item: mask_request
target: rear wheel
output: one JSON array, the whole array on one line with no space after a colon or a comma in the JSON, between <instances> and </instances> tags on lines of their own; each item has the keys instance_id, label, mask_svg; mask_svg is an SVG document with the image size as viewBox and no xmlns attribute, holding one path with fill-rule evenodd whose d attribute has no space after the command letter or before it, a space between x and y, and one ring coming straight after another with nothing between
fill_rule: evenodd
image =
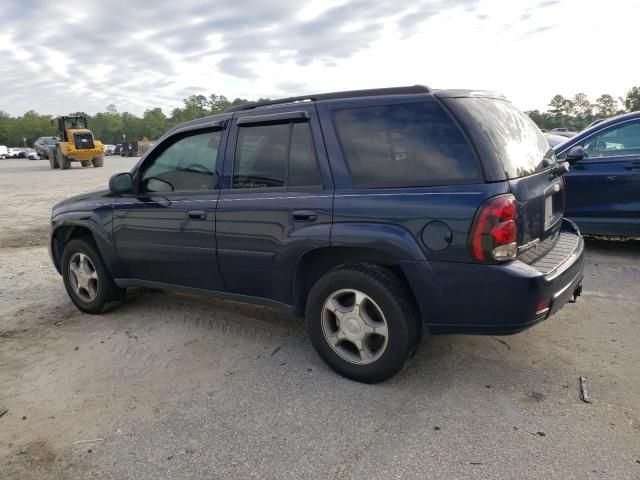
<instances>
[{"instance_id":1,"label":"rear wheel","mask_svg":"<svg viewBox=\"0 0 640 480\"><path fill-rule=\"evenodd\" d=\"M104 313L118 306L125 298L126 290L118 287L114 282L94 244L87 238L78 238L70 241L64 249L62 257L62 272L65 287L70 298L79 309L87 313L95 314Z\"/></svg>"},{"instance_id":2,"label":"rear wheel","mask_svg":"<svg viewBox=\"0 0 640 480\"><path fill-rule=\"evenodd\" d=\"M311 289L306 311L307 330L318 355L336 372L350 379L367 383L379 382L394 376L403 366L408 358L416 349L419 338L419 319L412 301L403 288L397 277L389 270L375 264L359 263L334 270L323 276Z\"/></svg>"},{"instance_id":3,"label":"rear wheel","mask_svg":"<svg viewBox=\"0 0 640 480\"><path fill-rule=\"evenodd\" d=\"M97 157L92 160L93 166L96 167L102 167L104 163L104 157L100 156L102 157Z\"/></svg>"},{"instance_id":4,"label":"rear wheel","mask_svg":"<svg viewBox=\"0 0 640 480\"><path fill-rule=\"evenodd\" d=\"M90 167L92 165L92 161L91 160L87 160L85 161L81 161L82 168L83 167Z\"/></svg>"}]
</instances>

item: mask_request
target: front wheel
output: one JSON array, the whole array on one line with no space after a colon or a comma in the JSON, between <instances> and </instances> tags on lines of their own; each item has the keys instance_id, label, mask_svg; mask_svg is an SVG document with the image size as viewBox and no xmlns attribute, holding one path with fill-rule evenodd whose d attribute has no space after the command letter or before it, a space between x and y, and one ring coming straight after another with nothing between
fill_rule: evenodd
<instances>
[{"instance_id":1,"label":"front wheel","mask_svg":"<svg viewBox=\"0 0 640 480\"><path fill-rule=\"evenodd\" d=\"M104 162L104 158L102 157L97 157L92 160L92 162L94 167L103 167Z\"/></svg>"},{"instance_id":2,"label":"front wheel","mask_svg":"<svg viewBox=\"0 0 640 480\"><path fill-rule=\"evenodd\" d=\"M313 345L320 357L336 372L348 378L365 383L376 383L392 377L399 371L415 350L420 336L420 324L414 303L396 276L386 268L368 263L358 263L331 271L318 280L310 291L306 311L307 330Z\"/></svg>"},{"instance_id":3,"label":"front wheel","mask_svg":"<svg viewBox=\"0 0 640 480\"><path fill-rule=\"evenodd\" d=\"M78 238L70 241L64 249L62 257L62 274L65 287L70 298L77 307L84 312L94 314L104 313L118 306L125 298L126 290L118 287L113 280L94 244L89 239Z\"/></svg>"},{"instance_id":4,"label":"front wheel","mask_svg":"<svg viewBox=\"0 0 640 480\"><path fill-rule=\"evenodd\" d=\"M51 153L48 154L48 158L50 165L51 169L58 169L59 167L55 156Z\"/></svg>"},{"instance_id":5,"label":"front wheel","mask_svg":"<svg viewBox=\"0 0 640 480\"><path fill-rule=\"evenodd\" d=\"M62 150L58 150L56 156L57 163L61 169L65 170L71 168L71 163L68 157L64 155L61 151Z\"/></svg>"},{"instance_id":6,"label":"front wheel","mask_svg":"<svg viewBox=\"0 0 640 480\"><path fill-rule=\"evenodd\" d=\"M92 165L92 161L91 160L87 160L85 161L81 161L81 166L84 167L90 167Z\"/></svg>"}]
</instances>

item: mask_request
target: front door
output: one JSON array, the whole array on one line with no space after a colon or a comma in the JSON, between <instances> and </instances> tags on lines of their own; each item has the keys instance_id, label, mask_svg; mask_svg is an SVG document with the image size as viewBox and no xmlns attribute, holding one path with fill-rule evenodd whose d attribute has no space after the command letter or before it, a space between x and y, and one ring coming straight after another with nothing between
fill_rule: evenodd
<instances>
[{"instance_id":1,"label":"front door","mask_svg":"<svg viewBox=\"0 0 640 480\"><path fill-rule=\"evenodd\" d=\"M640 235L640 121L633 121L612 127L587 138L580 143L586 156L573 165L566 179L567 185L567 201L565 215L577 221L584 233L618 234L627 235L634 233Z\"/></svg>"},{"instance_id":2,"label":"front door","mask_svg":"<svg viewBox=\"0 0 640 480\"><path fill-rule=\"evenodd\" d=\"M216 225L219 265L228 292L266 298L291 305L293 274L297 260L306 250L329 245L332 213L333 188L314 105L301 105L295 112L283 112L278 108L268 115L258 115L254 112L242 112L234 119L226 151L224 169L225 184L221 194L216 217Z\"/></svg>"},{"instance_id":3,"label":"front door","mask_svg":"<svg viewBox=\"0 0 640 480\"><path fill-rule=\"evenodd\" d=\"M137 192L118 199L115 206L113 231L118 251L131 279L209 290L224 290L217 266L215 232L215 215L219 192L216 188L216 162L223 132L217 129L191 131L168 138L152 152L134 176Z\"/></svg>"}]
</instances>

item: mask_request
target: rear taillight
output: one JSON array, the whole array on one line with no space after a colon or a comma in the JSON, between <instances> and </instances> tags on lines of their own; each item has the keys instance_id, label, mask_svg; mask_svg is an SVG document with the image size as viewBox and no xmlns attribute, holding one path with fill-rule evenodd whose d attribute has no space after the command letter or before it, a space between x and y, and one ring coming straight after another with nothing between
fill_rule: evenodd
<instances>
[{"instance_id":1,"label":"rear taillight","mask_svg":"<svg viewBox=\"0 0 640 480\"><path fill-rule=\"evenodd\" d=\"M489 262L510 260L516 257L517 251L517 205L514 196L509 193L491 198L481 205L476 215L469 238L470 251L474 259L479 262Z\"/></svg>"}]
</instances>

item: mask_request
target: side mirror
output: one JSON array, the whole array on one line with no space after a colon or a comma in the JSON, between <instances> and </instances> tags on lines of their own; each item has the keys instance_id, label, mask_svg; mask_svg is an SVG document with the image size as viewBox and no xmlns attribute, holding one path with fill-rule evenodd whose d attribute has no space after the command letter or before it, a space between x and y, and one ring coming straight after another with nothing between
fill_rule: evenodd
<instances>
[{"instance_id":1,"label":"side mirror","mask_svg":"<svg viewBox=\"0 0 640 480\"><path fill-rule=\"evenodd\" d=\"M116 174L111 177L109 181L109 189L111 193L116 194L128 193L133 192L133 180L131 174L127 172L128 173L122 173Z\"/></svg>"},{"instance_id":2,"label":"side mirror","mask_svg":"<svg viewBox=\"0 0 640 480\"><path fill-rule=\"evenodd\" d=\"M569 163L574 163L583 159L585 156L583 149L581 146L574 146L569 150L567 154L566 159Z\"/></svg>"}]
</instances>

